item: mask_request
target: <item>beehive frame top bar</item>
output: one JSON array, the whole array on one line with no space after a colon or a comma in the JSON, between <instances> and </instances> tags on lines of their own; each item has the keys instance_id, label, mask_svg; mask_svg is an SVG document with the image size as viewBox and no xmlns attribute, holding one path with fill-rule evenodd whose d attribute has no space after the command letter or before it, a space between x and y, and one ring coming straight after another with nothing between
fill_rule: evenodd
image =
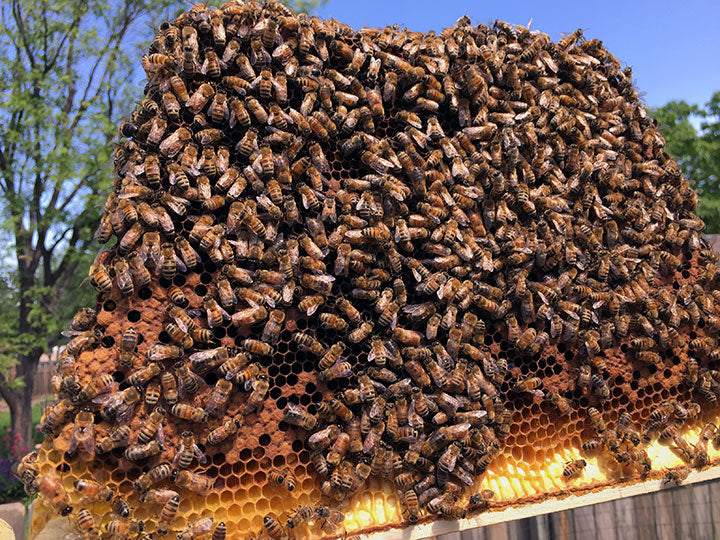
<instances>
[{"instance_id":1,"label":"beehive frame top bar","mask_svg":"<svg viewBox=\"0 0 720 540\"><path fill-rule=\"evenodd\" d=\"M502 23L474 26L466 16L438 35L389 28L356 31L340 23L296 14L276 2L227 3L216 9L198 3L176 19L162 23L142 64L148 76L143 99L120 128L113 185L96 238L107 245L89 272L98 303L76 315L55 382L59 400L40 422L47 438L38 455L25 460L23 481L59 514L70 515L85 536L146 534L328 538L476 514L488 508L661 476L680 482L692 468L708 468L715 456L718 374L716 255L700 234L704 223L693 213L698 197L663 148L664 142L632 87L632 75L601 44L577 31L554 44L545 34Z\"/></svg>"}]
</instances>

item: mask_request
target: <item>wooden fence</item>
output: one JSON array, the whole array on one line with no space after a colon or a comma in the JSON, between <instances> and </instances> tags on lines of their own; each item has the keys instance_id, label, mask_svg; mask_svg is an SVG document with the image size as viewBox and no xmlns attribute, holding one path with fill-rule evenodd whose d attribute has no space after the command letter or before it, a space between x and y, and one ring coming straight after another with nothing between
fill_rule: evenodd
<instances>
[{"instance_id":1,"label":"wooden fence","mask_svg":"<svg viewBox=\"0 0 720 540\"><path fill-rule=\"evenodd\" d=\"M56 362L43 362L38 367L35 373L35 378L32 395L34 398L47 396L53 394L51 379L56 371Z\"/></svg>"},{"instance_id":2,"label":"wooden fence","mask_svg":"<svg viewBox=\"0 0 720 540\"><path fill-rule=\"evenodd\" d=\"M435 540L675 540L720 540L720 480L713 480L688 486L682 486L653 493L510 522L497 524L471 530L437 536Z\"/></svg>"}]
</instances>

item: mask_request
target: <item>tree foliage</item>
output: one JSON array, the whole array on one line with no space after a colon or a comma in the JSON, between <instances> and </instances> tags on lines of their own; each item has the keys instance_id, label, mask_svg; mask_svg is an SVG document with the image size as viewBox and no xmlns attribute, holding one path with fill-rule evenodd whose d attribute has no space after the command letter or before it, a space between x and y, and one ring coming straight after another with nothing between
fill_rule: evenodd
<instances>
[{"instance_id":1,"label":"tree foliage","mask_svg":"<svg viewBox=\"0 0 720 540\"><path fill-rule=\"evenodd\" d=\"M699 195L698 213L706 223L708 233L720 233L720 91L716 91L704 106L692 105L682 101L672 101L663 106L652 111L660 130L667 142L666 149L671 156L677 160L684 173L692 182Z\"/></svg>"},{"instance_id":2,"label":"tree foliage","mask_svg":"<svg viewBox=\"0 0 720 540\"><path fill-rule=\"evenodd\" d=\"M0 7L0 278L0 394L10 405L13 430L29 442L29 412L34 372L41 354L62 340L61 332L79 306L93 305L94 290L80 285L99 246L91 241L112 181L112 144L119 120L127 114L142 88L140 58L151 33L149 26L188 8L188 4L172 0L6 0ZM286 3L301 11L311 10L323 0L301 0Z\"/></svg>"},{"instance_id":3,"label":"tree foliage","mask_svg":"<svg viewBox=\"0 0 720 540\"><path fill-rule=\"evenodd\" d=\"M140 54L134 44L144 33L143 22L160 18L170 1L128 0L9 0L0 7L0 193L3 245L0 269L7 279L0 292L0 369L0 393L10 406L13 429L29 442L29 414L33 375L40 354L61 340L61 331L77 307L91 302L92 290L79 287L97 245L92 246L92 236L111 182L113 144L118 118L128 110L137 87L130 76ZM15 380L11 380L6 368L15 365Z\"/></svg>"}]
</instances>

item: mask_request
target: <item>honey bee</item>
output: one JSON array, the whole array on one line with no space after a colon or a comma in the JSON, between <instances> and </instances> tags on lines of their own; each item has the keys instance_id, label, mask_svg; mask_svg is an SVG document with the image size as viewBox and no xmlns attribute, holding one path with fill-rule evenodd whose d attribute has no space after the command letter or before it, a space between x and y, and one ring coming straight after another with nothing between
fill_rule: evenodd
<instances>
[{"instance_id":1,"label":"honey bee","mask_svg":"<svg viewBox=\"0 0 720 540\"><path fill-rule=\"evenodd\" d=\"M561 396L556 392L548 392L546 395L546 399L555 407L556 407L559 413L565 416L570 414L573 408L569 400Z\"/></svg>"},{"instance_id":2,"label":"honey bee","mask_svg":"<svg viewBox=\"0 0 720 540\"><path fill-rule=\"evenodd\" d=\"M542 380L538 377L529 377L531 378L521 379L515 382L514 389L519 392L530 392L539 388L542 386Z\"/></svg>"},{"instance_id":3,"label":"honey bee","mask_svg":"<svg viewBox=\"0 0 720 540\"><path fill-rule=\"evenodd\" d=\"M288 404L283 412L283 420L288 423L306 430L312 430L317 423L317 418L307 412L297 405L290 403Z\"/></svg>"},{"instance_id":4,"label":"honey bee","mask_svg":"<svg viewBox=\"0 0 720 540\"><path fill-rule=\"evenodd\" d=\"M207 418L207 413L203 409L187 404L175 404L171 409L171 413L181 419L184 420L198 423L205 422Z\"/></svg>"},{"instance_id":5,"label":"honey bee","mask_svg":"<svg viewBox=\"0 0 720 540\"><path fill-rule=\"evenodd\" d=\"M126 519L120 514L116 513L117 515L103 526L103 532L110 535L113 538L127 538L132 534L141 533L144 528L144 521L130 520Z\"/></svg>"},{"instance_id":6,"label":"honey bee","mask_svg":"<svg viewBox=\"0 0 720 540\"><path fill-rule=\"evenodd\" d=\"M580 458L580 459L573 460L566 463L563 469L563 476L566 478L573 478L577 477L582 474L582 472L588 463L585 460Z\"/></svg>"},{"instance_id":7,"label":"honey bee","mask_svg":"<svg viewBox=\"0 0 720 540\"><path fill-rule=\"evenodd\" d=\"M279 337L285 317L285 313L283 311L275 309L270 311L269 317L262 334L261 339L266 342L272 343L276 343Z\"/></svg>"},{"instance_id":8,"label":"honey bee","mask_svg":"<svg viewBox=\"0 0 720 540\"><path fill-rule=\"evenodd\" d=\"M141 388L145 386L149 380L158 375L162 372L162 367L159 363L153 362L146 366L132 373L128 378L128 383L137 388Z\"/></svg>"},{"instance_id":9,"label":"honey bee","mask_svg":"<svg viewBox=\"0 0 720 540\"><path fill-rule=\"evenodd\" d=\"M72 508L70 498L67 492L58 478L54 474L50 473L41 477L38 483L38 489L41 494L53 508L57 512L63 516L66 516L72 512Z\"/></svg>"},{"instance_id":10,"label":"honey bee","mask_svg":"<svg viewBox=\"0 0 720 540\"><path fill-rule=\"evenodd\" d=\"M578 387L583 389L589 387L591 382L591 374L592 376L591 368L588 364L584 364L580 366L577 382Z\"/></svg>"},{"instance_id":11,"label":"honey bee","mask_svg":"<svg viewBox=\"0 0 720 540\"><path fill-rule=\"evenodd\" d=\"M256 339L249 338L242 341L242 345L245 350L249 353L253 355L265 356L269 356L273 354L274 349L272 345Z\"/></svg>"},{"instance_id":12,"label":"honey bee","mask_svg":"<svg viewBox=\"0 0 720 540\"><path fill-rule=\"evenodd\" d=\"M606 425L604 421L600 412L594 407L589 407L587 411L589 418L594 430L601 436L606 430Z\"/></svg>"},{"instance_id":13,"label":"honey bee","mask_svg":"<svg viewBox=\"0 0 720 540\"><path fill-rule=\"evenodd\" d=\"M133 484L133 490L140 492L145 492L150 489L153 485L157 484L172 476L173 471L170 465L166 463L160 463L152 468L148 471L140 476Z\"/></svg>"},{"instance_id":14,"label":"honey bee","mask_svg":"<svg viewBox=\"0 0 720 540\"><path fill-rule=\"evenodd\" d=\"M76 413L74 424L71 433L67 453L71 455L75 453L76 450L80 445L84 451L91 455L94 455L95 449L95 441L94 418L93 414L90 410L86 409Z\"/></svg>"},{"instance_id":15,"label":"honey bee","mask_svg":"<svg viewBox=\"0 0 720 540\"><path fill-rule=\"evenodd\" d=\"M75 519L79 530L88 538L98 538L98 530L95 523L95 519L92 513L88 510L83 508L79 510Z\"/></svg>"},{"instance_id":16,"label":"honey bee","mask_svg":"<svg viewBox=\"0 0 720 540\"><path fill-rule=\"evenodd\" d=\"M420 509L418 500L418 496L413 489L408 489L402 493L402 499L404 506L406 510L408 520L410 523L414 523L418 521L420 512Z\"/></svg>"},{"instance_id":17,"label":"honey bee","mask_svg":"<svg viewBox=\"0 0 720 540\"><path fill-rule=\"evenodd\" d=\"M162 424L162 422L166 414L164 408L159 407L152 411L143 424L139 432L137 441L141 444L146 444L149 442L158 434L158 438L162 441L164 440Z\"/></svg>"},{"instance_id":18,"label":"honey bee","mask_svg":"<svg viewBox=\"0 0 720 540\"><path fill-rule=\"evenodd\" d=\"M123 426L120 426L114 430L109 435L98 440L95 449L98 454L105 454L115 449L127 446L130 433L130 428L127 424Z\"/></svg>"},{"instance_id":19,"label":"honey bee","mask_svg":"<svg viewBox=\"0 0 720 540\"><path fill-rule=\"evenodd\" d=\"M597 374L593 374L591 377L591 380L594 393L603 399L609 399L610 395L610 390L605 381L602 377Z\"/></svg>"},{"instance_id":20,"label":"honey bee","mask_svg":"<svg viewBox=\"0 0 720 540\"><path fill-rule=\"evenodd\" d=\"M162 446L158 440L153 440L148 443L140 445L129 446L125 451L124 454L125 459L132 461L139 461L158 454L162 451Z\"/></svg>"},{"instance_id":21,"label":"honey bee","mask_svg":"<svg viewBox=\"0 0 720 540\"><path fill-rule=\"evenodd\" d=\"M714 423L710 422L703 426L698 441L694 446L695 456L695 460L694 465L697 467L703 467L708 464L709 460L707 449L707 445L710 440L714 439L717 431L717 427Z\"/></svg>"},{"instance_id":22,"label":"honey bee","mask_svg":"<svg viewBox=\"0 0 720 540\"><path fill-rule=\"evenodd\" d=\"M136 405L140 398L140 394L135 387L131 387L122 391L107 395L99 396L92 401L104 404L101 410L102 416L108 420L114 419L122 423L131 417Z\"/></svg>"},{"instance_id":23,"label":"honey bee","mask_svg":"<svg viewBox=\"0 0 720 540\"><path fill-rule=\"evenodd\" d=\"M205 494L212 488L214 483L212 479L207 476L198 473L194 473L186 470L172 472L171 480L178 486L198 494Z\"/></svg>"},{"instance_id":24,"label":"honey bee","mask_svg":"<svg viewBox=\"0 0 720 540\"><path fill-rule=\"evenodd\" d=\"M688 477L691 470L691 466L686 466L673 470L668 470L665 475L665 479L668 483L677 484L681 484Z\"/></svg>"},{"instance_id":25,"label":"honey bee","mask_svg":"<svg viewBox=\"0 0 720 540\"><path fill-rule=\"evenodd\" d=\"M315 515L315 511L313 507L309 505L305 505L300 507L292 513L286 523L288 529L293 529L297 527L310 520Z\"/></svg>"},{"instance_id":26,"label":"honey bee","mask_svg":"<svg viewBox=\"0 0 720 540\"><path fill-rule=\"evenodd\" d=\"M691 464L695 461L696 455L695 449L681 436L676 434L672 437L673 443L672 450L678 454L686 463Z\"/></svg>"},{"instance_id":27,"label":"honey bee","mask_svg":"<svg viewBox=\"0 0 720 540\"><path fill-rule=\"evenodd\" d=\"M184 349L189 349L193 347L194 343L192 336L182 330L174 323L169 322L165 324L165 330L169 336L173 341L179 345Z\"/></svg>"},{"instance_id":28,"label":"honey bee","mask_svg":"<svg viewBox=\"0 0 720 540\"><path fill-rule=\"evenodd\" d=\"M82 498L81 502L85 504L93 502L102 501L109 502L114 496L114 492L109 488L95 481L82 479L74 482L73 486L77 492L81 494Z\"/></svg>"},{"instance_id":29,"label":"honey bee","mask_svg":"<svg viewBox=\"0 0 720 540\"><path fill-rule=\"evenodd\" d=\"M202 538L207 536L211 532L214 519L211 517L206 517L195 520L191 525L188 521L188 526L182 531L177 534L177 540L192 540L196 538Z\"/></svg>"},{"instance_id":30,"label":"honey bee","mask_svg":"<svg viewBox=\"0 0 720 540\"><path fill-rule=\"evenodd\" d=\"M166 535L179 510L180 499L179 495L175 495L164 504L160 512L157 524L157 531L160 536Z\"/></svg>"},{"instance_id":31,"label":"honey bee","mask_svg":"<svg viewBox=\"0 0 720 540\"><path fill-rule=\"evenodd\" d=\"M207 458L200 448L195 443L193 432L186 431L181 434L180 444L172 464L179 469L188 469L194 457L196 458L200 464L204 464L207 462Z\"/></svg>"},{"instance_id":32,"label":"honey bee","mask_svg":"<svg viewBox=\"0 0 720 540\"><path fill-rule=\"evenodd\" d=\"M34 450L26 455L14 466L12 471L15 477L23 483L25 491L28 495L33 495L37 493L38 487L36 480L39 473L37 465L37 458L38 454L36 450Z\"/></svg>"},{"instance_id":33,"label":"honey bee","mask_svg":"<svg viewBox=\"0 0 720 540\"><path fill-rule=\"evenodd\" d=\"M222 325L224 320L231 320L231 316L221 307L213 297L208 295L203 298L203 308L205 309L208 325L211 329Z\"/></svg>"},{"instance_id":34,"label":"honey bee","mask_svg":"<svg viewBox=\"0 0 720 540\"><path fill-rule=\"evenodd\" d=\"M270 538L281 538L284 534L284 530L282 526L275 518L270 515L266 515L263 519L263 526L265 531Z\"/></svg>"},{"instance_id":35,"label":"honey bee","mask_svg":"<svg viewBox=\"0 0 720 540\"><path fill-rule=\"evenodd\" d=\"M353 306L351 302L345 298L339 298L336 303L337 306L343 313L348 319L350 323L356 326L360 326L363 322L362 316L359 310Z\"/></svg>"},{"instance_id":36,"label":"honey bee","mask_svg":"<svg viewBox=\"0 0 720 540\"><path fill-rule=\"evenodd\" d=\"M269 388L269 381L265 375L260 375L252 381L248 380L245 384L246 388L251 384L252 391L247 400L245 406L246 413L250 413L260 409L264 401Z\"/></svg>"},{"instance_id":37,"label":"honey bee","mask_svg":"<svg viewBox=\"0 0 720 540\"><path fill-rule=\"evenodd\" d=\"M211 431L207 436L206 443L212 445L218 445L228 438L236 434L240 426L240 422L236 419L230 419L228 418L219 426Z\"/></svg>"}]
</instances>

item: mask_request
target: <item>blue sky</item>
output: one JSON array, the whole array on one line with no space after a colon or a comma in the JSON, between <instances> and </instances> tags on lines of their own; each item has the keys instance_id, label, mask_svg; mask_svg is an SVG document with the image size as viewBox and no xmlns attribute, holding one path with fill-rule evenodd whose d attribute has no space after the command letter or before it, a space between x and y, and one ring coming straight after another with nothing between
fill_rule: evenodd
<instances>
[{"instance_id":1,"label":"blue sky","mask_svg":"<svg viewBox=\"0 0 720 540\"><path fill-rule=\"evenodd\" d=\"M489 23L498 18L514 24L526 25L532 18L532 28L545 32L555 41L578 28L583 28L588 37L602 39L607 49L624 64L632 67L637 86L649 106L659 106L672 99L682 99L691 103L706 103L715 90L720 90L720 0L652 1L627 0L555 1L528 0L497 2L462 0L331 0L316 11L315 15L325 18L333 17L358 29L364 26L381 27L395 23L416 31L440 30L451 25L462 15L468 14L475 23Z\"/></svg>"}]
</instances>

